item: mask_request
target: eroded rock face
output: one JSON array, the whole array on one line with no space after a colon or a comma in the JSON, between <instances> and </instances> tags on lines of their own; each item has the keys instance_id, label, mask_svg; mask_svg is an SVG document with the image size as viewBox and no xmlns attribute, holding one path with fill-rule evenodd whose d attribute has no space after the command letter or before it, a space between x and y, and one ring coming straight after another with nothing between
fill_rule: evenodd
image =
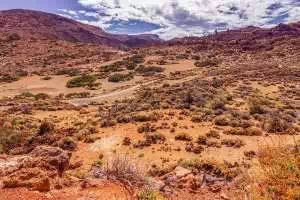
<instances>
[{"instance_id":1,"label":"eroded rock face","mask_svg":"<svg viewBox=\"0 0 300 200\"><path fill-rule=\"evenodd\" d=\"M62 176L63 172L69 168L69 163L71 154L57 147L42 146L37 146L30 154L23 156L17 156L0 159L0 179L2 179L3 187L11 188L20 187L26 187L30 188L34 190L45 192L50 190L51 186L51 181L58 177Z\"/></svg>"}]
</instances>

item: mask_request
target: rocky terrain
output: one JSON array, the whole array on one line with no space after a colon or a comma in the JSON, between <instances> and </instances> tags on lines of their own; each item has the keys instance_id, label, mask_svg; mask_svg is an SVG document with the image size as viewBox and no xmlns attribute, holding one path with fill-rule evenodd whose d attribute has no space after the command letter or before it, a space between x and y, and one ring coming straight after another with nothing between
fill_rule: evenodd
<instances>
[{"instance_id":1,"label":"rocky terrain","mask_svg":"<svg viewBox=\"0 0 300 200\"><path fill-rule=\"evenodd\" d=\"M253 199L296 200L300 198L300 153L300 35L299 22L267 29L252 27L222 32L210 36L176 39L159 44L126 50L90 43L93 37L77 35L75 42L66 37L47 40L41 38L28 41L19 33L3 36L1 44L5 47L1 55L0 98L0 194L2 199L46 199L136 199L140 200L183 199L232 200ZM66 32L74 30L74 26L99 34L105 34L98 29L63 19L65 23L71 23ZM62 30L57 25L58 30L52 30L59 38ZM48 24L36 34L43 36ZM133 44L138 40L132 39Z\"/></svg>"}]
</instances>

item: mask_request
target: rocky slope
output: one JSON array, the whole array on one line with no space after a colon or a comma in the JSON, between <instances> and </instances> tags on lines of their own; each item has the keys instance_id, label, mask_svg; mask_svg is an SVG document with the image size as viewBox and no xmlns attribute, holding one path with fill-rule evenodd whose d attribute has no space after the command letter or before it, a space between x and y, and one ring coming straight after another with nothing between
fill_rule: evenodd
<instances>
[{"instance_id":1,"label":"rocky slope","mask_svg":"<svg viewBox=\"0 0 300 200\"><path fill-rule=\"evenodd\" d=\"M0 31L2 35L13 34L18 35L20 38L25 39L52 40L59 40L73 42L88 43L105 45L113 47L131 47L142 46L146 44L151 44L161 42L158 36L149 34L139 35L122 35L110 34L97 27L85 24L57 15L38 11L16 9L14 10L0 11Z\"/></svg>"}]
</instances>

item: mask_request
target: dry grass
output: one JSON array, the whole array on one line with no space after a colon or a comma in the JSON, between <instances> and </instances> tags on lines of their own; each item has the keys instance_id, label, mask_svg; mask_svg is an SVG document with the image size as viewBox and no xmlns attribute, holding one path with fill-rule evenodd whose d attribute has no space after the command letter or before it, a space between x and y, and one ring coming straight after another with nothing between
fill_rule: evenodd
<instances>
[{"instance_id":1,"label":"dry grass","mask_svg":"<svg viewBox=\"0 0 300 200\"><path fill-rule=\"evenodd\" d=\"M250 192L251 199L260 200L300 200L300 152L296 148L292 150L286 147L282 146L278 146L276 147L267 147L263 149L258 153L259 171L252 177L252 181L251 185Z\"/></svg>"}]
</instances>

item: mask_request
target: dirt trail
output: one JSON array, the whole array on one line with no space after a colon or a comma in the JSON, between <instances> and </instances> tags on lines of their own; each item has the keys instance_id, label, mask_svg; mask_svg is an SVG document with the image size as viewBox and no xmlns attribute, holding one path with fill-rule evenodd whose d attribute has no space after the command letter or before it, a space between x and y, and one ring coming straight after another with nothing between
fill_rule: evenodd
<instances>
[{"instance_id":1,"label":"dirt trail","mask_svg":"<svg viewBox=\"0 0 300 200\"><path fill-rule=\"evenodd\" d=\"M127 96L127 97L131 95L138 89L143 86L149 85L155 82L155 80L144 83L119 91L112 92L94 97L89 98L85 98L68 100L67 102L76 106L85 105L90 103L91 102L95 102L103 100L111 100L111 101L122 97Z\"/></svg>"},{"instance_id":2,"label":"dirt trail","mask_svg":"<svg viewBox=\"0 0 300 200\"><path fill-rule=\"evenodd\" d=\"M153 80L148 82L131 87L123 90L117 91L112 92L97 96L88 98L75 99L67 100L67 102L76 106L86 105L92 102L96 102L105 100L110 101L112 101L126 96L127 97L132 96L135 91L144 86L146 86L151 85L155 83L160 80ZM185 77L185 78L178 80L171 80L173 81L168 80L169 83L172 84L176 84L190 81L196 78L196 77L200 77L198 73L197 75ZM159 85L162 85L163 83L164 82L160 82Z\"/></svg>"}]
</instances>

